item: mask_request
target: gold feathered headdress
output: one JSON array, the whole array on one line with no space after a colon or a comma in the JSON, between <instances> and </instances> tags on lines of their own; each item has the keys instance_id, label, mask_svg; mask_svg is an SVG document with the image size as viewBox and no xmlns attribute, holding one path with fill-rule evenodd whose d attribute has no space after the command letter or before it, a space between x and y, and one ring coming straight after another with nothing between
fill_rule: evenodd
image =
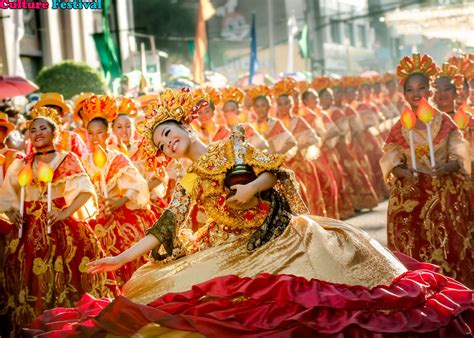
<instances>
[{"instance_id":1,"label":"gold feathered headdress","mask_svg":"<svg viewBox=\"0 0 474 338\"><path fill-rule=\"evenodd\" d=\"M61 116L57 110L56 109L44 106L41 106L37 108L33 108L30 112L31 120L27 121L26 125L28 129L32 121L38 118L40 118L44 119L53 124L59 129L62 125L62 120Z\"/></svg>"},{"instance_id":2,"label":"gold feathered headdress","mask_svg":"<svg viewBox=\"0 0 474 338\"><path fill-rule=\"evenodd\" d=\"M85 101L84 106L82 110L81 115L84 125L86 126L95 118L104 118L106 121L111 122L118 116L118 109L116 101L113 97L105 95L92 95Z\"/></svg>"},{"instance_id":3,"label":"gold feathered headdress","mask_svg":"<svg viewBox=\"0 0 474 338\"><path fill-rule=\"evenodd\" d=\"M459 93L463 90L464 82L464 77L463 75L459 73L458 67L447 62L442 64L442 67L437 69L437 71L436 78L443 77L450 79L451 83L455 86L457 93Z\"/></svg>"},{"instance_id":4,"label":"gold feathered headdress","mask_svg":"<svg viewBox=\"0 0 474 338\"><path fill-rule=\"evenodd\" d=\"M153 141L153 132L158 124L168 121L173 120L179 123L187 125L197 118L200 110L209 104L203 96L199 96L196 92L191 92L188 88L184 88L179 91L166 88L159 96L159 100L146 106L145 119L138 122L136 127L138 132L142 137L142 141L140 147L140 156L145 159L147 168L153 170L167 163L170 159L165 156L156 146Z\"/></svg>"},{"instance_id":5,"label":"gold feathered headdress","mask_svg":"<svg viewBox=\"0 0 474 338\"><path fill-rule=\"evenodd\" d=\"M323 76L319 77L317 77L312 81L311 86L313 88L319 93L321 90L325 89L330 88L333 86L333 82L331 78Z\"/></svg>"},{"instance_id":6,"label":"gold feathered headdress","mask_svg":"<svg viewBox=\"0 0 474 338\"><path fill-rule=\"evenodd\" d=\"M257 97L267 97L270 101L272 96L272 92L271 88L267 85L263 84L264 85L258 85L250 87L247 94L249 99L250 104L253 105L254 102Z\"/></svg>"},{"instance_id":7,"label":"gold feathered headdress","mask_svg":"<svg viewBox=\"0 0 474 338\"><path fill-rule=\"evenodd\" d=\"M222 93L217 89L213 87L207 86L205 87L201 87L194 90L194 95L199 96L203 98L207 97L205 96L207 95L209 99L215 106L219 105L222 101L223 97Z\"/></svg>"},{"instance_id":8,"label":"gold feathered headdress","mask_svg":"<svg viewBox=\"0 0 474 338\"><path fill-rule=\"evenodd\" d=\"M284 95L289 95L289 96L293 95L296 91L297 84L296 80L290 77L288 77L281 80L274 84L273 91L273 95L278 98L279 96Z\"/></svg>"},{"instance_id":9,"label":"gold feathered headdress","mask_svg":"<svg viewBox=\"0 0 474 338\"><path fill-rule=\"evenodd\" d=\"M425 54L421 57L419 53L413 53L412 57L406 56L402 58L397 68L397 74L400 79L400 81L403 85L403 83L409 75L416 73L424 74L430 81L433 76L437 74L437 67L431 56Z\"/></svg>"},{"instance_id":10,"label":"gold feathered headdress","mask_svg":"<svg viewBox=\"0 0 474 338\"><path fill-rule=\"evenodd\" d=\"M222 89L221 94L222 92L222 103L225 104L230 101L234 101L238 104L240 105L244 102L245 93L241 88L233 86L226 86L226 87Z\"/></svg>"},{"instance_id":11,"label":"gold feathered headdress","mask_svg":"<svg viewBox=\"0 0 474 338\"><path fill-rule=\"evenodd\" d=\"M131 117L129 118L134 118L137 116L138 112L137 106L134 100L130 98L125 97L121 97L119 102L118 109L118 115L127 115Z\"/></svg>"},{"instance_id":12,"label":"gold feathered headdress","mask_svg":"<svg viewBox=\"0 0 474 338\"><path fill-rule=\"evenodd\" d=\"M453 65L457 67L458 68L458 72L463 75L465 79L469 80L474 78L474 60L473 60L467 55L462 55L458 56L455 56L451 57L448 61L448 63Z\"/></svg>"}]
</instances>

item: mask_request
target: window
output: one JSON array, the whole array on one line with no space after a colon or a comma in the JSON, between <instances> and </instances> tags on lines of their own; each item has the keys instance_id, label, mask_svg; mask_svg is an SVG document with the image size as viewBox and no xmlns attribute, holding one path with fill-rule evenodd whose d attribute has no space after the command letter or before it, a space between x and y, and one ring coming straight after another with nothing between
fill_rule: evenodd
<instances>
[{"instance_id":1,"label":"window","mask_svg":"<svg viewBox=\"0 0 474 338\"><path fill-rule=\"evenodd\" d=\"M349 22L345 23L345 38L351 46L355 46L355 42L354 29L352 22Z\"/></svg>"},{"instance_id":2,"label":"window","mask_svg":"<svg viewBox=\"0 0 474 338\"><path fill-rule=\"evenodd\" d=\"M333 43L341 44L341 34L340 30L339 21L334 19L330 19L330 23L331 39Z\"/></svg>"},{"instance_id":3,"label":"window","mask_svg":"<svg viewBox=\"0 0 474 338\"><path fill-rule=\"evenodd\" d=\"M366 48L368 47L367 38L366 28L365 25L358 25L357 28L358 33L358 37L359 43L361 47Z\"/></svg>"}]
</instances>

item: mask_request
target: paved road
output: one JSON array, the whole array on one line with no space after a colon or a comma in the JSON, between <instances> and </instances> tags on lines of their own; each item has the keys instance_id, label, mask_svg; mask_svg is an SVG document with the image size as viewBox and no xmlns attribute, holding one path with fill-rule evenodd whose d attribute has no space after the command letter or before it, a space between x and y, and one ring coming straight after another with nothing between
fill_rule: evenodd
<instances>
[{"instance_id":1,"label":"paved road","mask_svg":"<svg viewBox=\"0 0 474 338\"><path fill-rule=\"evenodd\" d=\"M346 222L358 227L369 233L373 237L377 239L381 244L386 245L387 241L386 236L387 214L388 200L386 200L378 205L377 207L371 211L364 211L358 214L354 217L346 220Z\"/></svg>"}]
</instances>

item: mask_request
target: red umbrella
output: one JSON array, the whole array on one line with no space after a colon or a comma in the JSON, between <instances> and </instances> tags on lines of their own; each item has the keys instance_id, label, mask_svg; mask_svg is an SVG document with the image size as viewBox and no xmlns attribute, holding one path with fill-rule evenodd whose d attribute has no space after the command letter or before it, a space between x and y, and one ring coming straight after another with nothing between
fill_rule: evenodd
<instances>
[{"instance_id":1,"label":"red umbrella","mask_svg":"<svg viewBox=\"0 0 474 338\"><path fill-rule=\"evenodd\" d=\"M28 94L38 89L36 85L28 80L18 76L0 76L0 99Z\"/></svg>"}]
</instances>

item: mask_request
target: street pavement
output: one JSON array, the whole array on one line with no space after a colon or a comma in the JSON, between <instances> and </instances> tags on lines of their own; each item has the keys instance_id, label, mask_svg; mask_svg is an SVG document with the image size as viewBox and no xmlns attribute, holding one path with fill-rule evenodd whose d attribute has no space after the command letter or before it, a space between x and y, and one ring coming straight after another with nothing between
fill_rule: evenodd
<instances>
[{"instance_id":1,"label":"street pavement","mask_svg":"<svg viewBox=\"0 0 474 338\"><path fill-rule=\"evenodd\" d=\"M386 200L381 203L374 209L371 211L365 210L357 214L355 217L345 220L348 223L354 225L370 234L370 236L378 240L382 245L386 246L387 240L386 234L387 220L387 216L388 200Z\"/></svg>"}]
</instances>

